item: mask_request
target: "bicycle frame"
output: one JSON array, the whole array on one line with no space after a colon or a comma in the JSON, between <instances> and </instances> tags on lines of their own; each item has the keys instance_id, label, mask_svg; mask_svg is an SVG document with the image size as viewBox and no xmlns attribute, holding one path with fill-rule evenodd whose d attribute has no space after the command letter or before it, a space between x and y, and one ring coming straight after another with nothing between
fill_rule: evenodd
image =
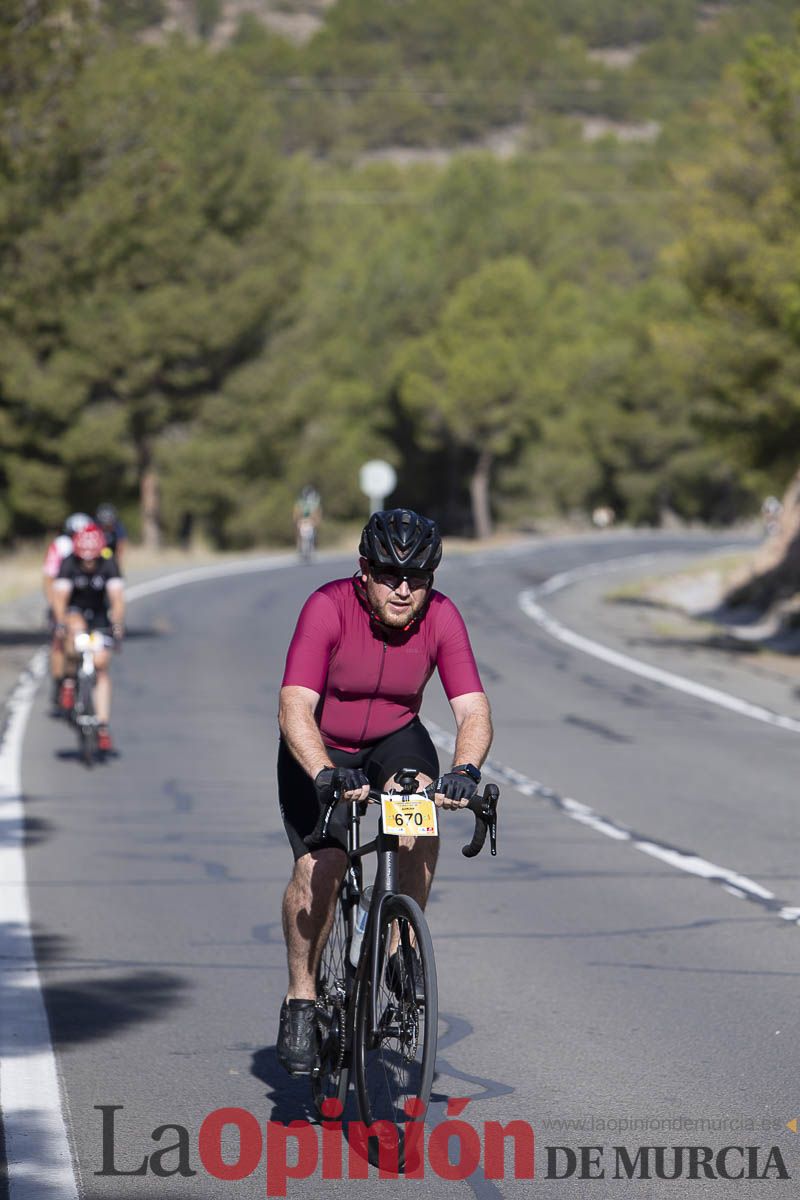
<instances>
[{"instance_id":1,"label":"bicycle frame","mask_svg":"<svg viewBox=\"0 0 800 1200\"><path fill-rule=\"evenodd\" d=\"M95 651L105 649L105 641L102 634L95 631L90 633L83 631L75 634L74 641L75 650L80 656L80 662L78 667L76 692L78 697L82 698L81 684L85 679L93 690L95 684L96 674L94 658ZM76 714L75 720L78 725L97 725L97 719L93 711L88 714L80 713Z\"/></svg>"},{"instance_id":2,"label":"bicycle frame","mask_svg":"<svg viewBox=\"0 0 800 1200\"><path fill-rule=\"evenodd\" d=\"M383 908L390 898L400 893L398 856L400 841L399 835L386 833L380 821L376 836L364 845L360 844L360 823L359 802L349 801L348 806L348 865L346 873L351 891L351 900L348 910L348 945L353 934L353 915L363 888L363 872L362 859L369 853L377 853L377 866L371 902L359 958L359 970L365 955L369 954L371 995L371 1017L373 1028L378 1022L378 978L381 967L380 948L377 944ZM490 835L492 855L496 855L496 817L497 789L492 785L488 785L482 807L473 802L470 806L476 817L476 832L471 843L462 850L465 856L472 857L480 851L488 829ZM368 799L378 805L384 796L429 799L431 794L404 791L401 787L400 792L386 793L372 790ZM326 829L330 813L326 812L321 822L322 830Z\"/></svg>"},{"instance_id":3,"label":"bicycle frame","mask_svg":"<svg viewBox=\"0 0 800 1200\"><path fill-rule=\"evenodd\" d=\"M380 968L380 956L378 942L382 909L388 899L399 892L399 868L397 855L399 850L399 836L385 833L380 824L376 837L369 842L350 851L349 858L361 859L368 853L377 852L377 867L371 902L361 950L360 960L368 953L371 970L370 980L372 1001L371 1018L373 1026L377 1024L379 1017L377 1010L378 977ZM358 820L356 820L356 836L358 836Z\"/></svg>"},{"instance_id":4,"label":"bicycle frame","mask_svg":"<svg viewBox=\"0 0 800 1200\"><path fill-rule=\"evenodd\" d=\"M96 738L99 722L95 712L93 695L96 678L95 653L106 648L106 640L103 634L98 631L80 631L75 634L73 641L74 647L79 659L76 677L75 702L71 717L73 723L77 729L81 754L87 767L92 765L96 749Z\"/></svg>"}]
</instances>

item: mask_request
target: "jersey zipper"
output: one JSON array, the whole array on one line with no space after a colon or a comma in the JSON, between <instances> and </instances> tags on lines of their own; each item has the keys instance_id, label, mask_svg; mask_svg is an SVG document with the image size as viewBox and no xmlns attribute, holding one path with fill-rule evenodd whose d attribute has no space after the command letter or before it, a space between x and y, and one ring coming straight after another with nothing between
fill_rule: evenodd
<instances>
[{"instance_id":1,"label":"jersey zipper","mask_svg":"<svg viewBox=\"0 0 800 1200\"><path fill-rule=\"evenodd\" d=\"M369 700L362 731L359 739L359 743L363 742L367 731L373 702L377 698L381 683L385 666L387 647L387 641L384 637L382 641L382 652L379 673L373 693Z\"/></svg>"}]
</instances>

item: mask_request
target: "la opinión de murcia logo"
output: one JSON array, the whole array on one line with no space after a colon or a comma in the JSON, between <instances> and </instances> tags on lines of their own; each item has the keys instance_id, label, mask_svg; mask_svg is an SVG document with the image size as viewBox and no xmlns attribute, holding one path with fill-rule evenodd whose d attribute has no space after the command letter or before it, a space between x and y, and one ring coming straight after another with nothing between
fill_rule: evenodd
<instances>
[{"instance_id":1,"label":"la opini\u00f3n de murcia logo","mask_svg":"<svg viewBox=\"0 0 800 1200\"><path fill-rule=\"evenodd\" d=\"M379 1178L395 1178L399 1175L400 1139L395 1123L379 1120L368 1126L360 1121L347 1122L346 1137L341 1119L343 1107L338 1100L328 1099L322 1105L325 1121L321 1125L302 1119L289 1122L267 1121L263 1126L249 1110L233 1107L216 1109L203 1120L196 1141L197 1158L204 1172L217 1179L234 1182L250 1177L263 1165L268 1197L286 1197L288 1181L308 1178L320 1170L323 1180L369 1179L368 1145L372 1139L377 1145ZM527 1121L485 1121L481 1132L461 1118L470 1098L451 1098L446 1106L447 1119L428 1131L423 1121L424 1105L412 1098L403 1105L408 1120L403 1124L405 1178L422 1179L428 1173L450 1181L464 1180L482 1167L486 1179L506 1179L506 1147L513 1162L513 1178L534 1179L534 1131ZM179 1123L164 1123L152 1131L151 1138L160 1148L143 1155L135 1167L119 1160L117 1114L123 1112L123 1105L95 1105L102 1116L102 1167L95 1176L196 1176L189 1130ZM223 1138L231 1128L239 1139L235 1162L223 1156Z\"/></svg>"},{"instance_id":2,"label":"la opini\u00f3n de murcia logo","mask_svg":"<svg viewBox=\"0 0 800 1200\"><path fill-rule=\"evenodd\" d=\"M194 1146L188 1129L180 1123L163 1123L149 1135L157 1146L131 1166L129 1149L121 1161L117 1145L119 1115L124 1105L96 1105L102 1117L102 1166L96 1176L197 1176L196 1162L211 1177L234 1184L264 1169L267 1197L286 1197L289 1182L309 1178L319 1171L323 1180L369 1179L369 1150L370 1140L377 1146L379 1178L396 1178L399 1173L400 1149L398 1128L390 1121L348 1122L345 1135L340 1101L328 1098L322 1105L325 1122L318 1124L302 1118L291 1122L268 1121L262 1125L250 1111L236 1107L217 1108L202 1121ZM787 1180L791 1179L779 1146L729 1145L716 1149L704 1145L580 1146L545 1145L543 1179L670 1180ZM535 1179L535 1133L528 1121L485 1121L480 1131L462 1118L470 1099L452 1097L446 1106L447 1119L429 1130L424 1123L424 1107L414 1098L404 1104L404 1177L417 1179L433 1176L450 1181L465 1180L481 1168L486 1180L505 1180L508 1156L513 1179Z\"/></svg>"}]
</instances>

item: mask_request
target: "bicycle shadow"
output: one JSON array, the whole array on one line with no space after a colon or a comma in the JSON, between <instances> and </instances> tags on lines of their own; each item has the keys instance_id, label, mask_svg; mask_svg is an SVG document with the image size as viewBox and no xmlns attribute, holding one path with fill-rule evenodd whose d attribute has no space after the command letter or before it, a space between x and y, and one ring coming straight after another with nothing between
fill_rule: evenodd
<instances>
[{"instance_id":1,"label":"bicycle shadow","mask_svg":"<svg viewBox=\"0 0 800 1200\"><path fill-rule=\"evenodd\" d=\"M452 1079L462 1095L466 1093L473 1102L491 1101L514 1093L514 1088L500 1081L464 1071L446 1057L447 1052L475 1032L469 1022L454 1014L439 1013L445 1028L439 1040L436 1069L425 1125L429 1129L446 1119L448 1102L454 1093L440 1090L444 1078ZM274 1104L268 1120L285 1124L298 1119L320 1124L320 1118L312 1099L309 1077L290 1077L277 1060L276 1046L267 1046L253 1053L251 1061L251 1074L270 1089L266 1097ZM362 1153L363 1130L356 1141L351 1135L350 1124L359 1120L352 1081L342 1119L343 1133L351 1160L358 1159L367 1165L370 1161ZM477 1200L498 1200L503 1194L495 1183L488 1179L480 1168L464 1181ZM409 1160L406 1169L410 1169L420 1164Z\"/></svg>"},{"instance_id":2,"label":"bicycle shadow","mask_svg":"<svg viewBox=\"0 0 800 1200\"><path fill-rule=\"evenodd\" d=\"M309 1076L290 1076L280 1064L277 1058L276 1046L271 1044L254 1052L251 1059L251 1074L269 1089L266 1095L267 1100L272 1102L273 1108L267 1120L284 1124L300 1119L318 1123L319 1116L312 1099Z\"/></svg>"},{"instance_id":3,"label":"bicycle shadow","mask_svg":"<svg viewBox=\"0 0 800 1200\"><path fill-rule=\"evenodd\" d=\"M304 1120L316 1125L321 1125L322 1121L312 1099L309 1077L290 1077L278 1061L275 1045L254 1052L251 1062L251 1074L271 1088L266 1097L274 1103L268 1120L286 1125L293 1121ZM351 1085L341 1119L343 1139L347 1142L350 1170L356 1160L369 1169L370 1161L360 1142L355 1142L351 1136L350 1123L359 1120L353 1089Z\"/></svg>"},{"instance_id":4,"label":"bicycle shadow","mask_svg":"<svg viewBox=\"0 0 800 1200\"><path fill-rule=\"evenodd\" d=\"M54 756L58 761L83 763L81 750L74 748L59 748L54 751ZM98 752L95 757L94 762L97 766L107 765L113 760L121 759L122 755L118 748L111 751Z\"/></svg>"}]
</instances>

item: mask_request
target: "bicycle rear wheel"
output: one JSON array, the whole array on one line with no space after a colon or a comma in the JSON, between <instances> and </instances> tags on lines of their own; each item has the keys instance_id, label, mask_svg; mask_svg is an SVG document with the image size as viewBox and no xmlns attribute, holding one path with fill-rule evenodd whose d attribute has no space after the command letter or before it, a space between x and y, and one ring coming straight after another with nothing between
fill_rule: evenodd
<instances>
[{"instance_id":1,"label":"bicycle rear wheel","mask_svg":"<svg viewBox=\"0 0 800 1200\"><path fill-rule=\"evenodd\" d=\"M351 972L348 966L349 934L344 902L341 895L337 900L333 922L317 973L317 993L316 1010L319 1039L319 1066L312 1074L311 1081L313 1099L320 1116L324 1116L321 1106L326 1099L338 1099L344 1107L349 1083L350 1057L347 1034L347 1015Z\"/></svg>"},{"instance_id":2,"label":"bicycle rear wheel","mask_svg":"<svg viewBox=\"0 0 800 1200\"><path fill-rule=\"evenodd\" d=\"M404 1107L410 1100L418 1101L412 1118L421 1120L429 1103L436 1058L438 1013L438 994L433 945L425 918L418 904L412 898L400 895L390 897L382 907L378 937L377 1004L373 1007L370 955L365 954L359 974L353 1054L356 1089L362 1121L368 1126L379 1120L392 1123L398 1130L399 1170L406 1169L404 1127L412 1117ZM387 959L393 928L399 933L399 946L393 975L387 980ZM379 1164L379 1146L376 1138L370 1138L367 1155L373 1164ZM422 970L422 979L415 985L412 960L414 942Z\"/></svg>"}]
</instances>

